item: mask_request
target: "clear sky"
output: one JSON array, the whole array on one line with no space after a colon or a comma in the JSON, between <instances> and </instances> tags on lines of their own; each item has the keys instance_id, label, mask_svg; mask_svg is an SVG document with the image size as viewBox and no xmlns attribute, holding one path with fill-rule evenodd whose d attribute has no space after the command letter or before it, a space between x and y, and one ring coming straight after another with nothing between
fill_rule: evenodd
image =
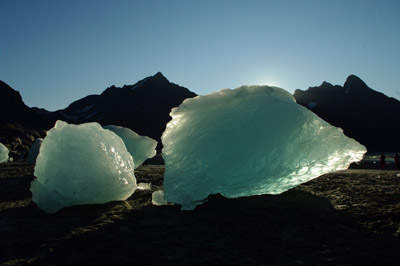
<instances>
[{"instance_id":1,"label":"clear sky","mask_svg":"<svg viewBox=\"0 0 400 266\"><path fill-rule=\"evenodd\" d=\"M250 84L265 84L281 87L293 93L295 89L306 89L311 86L319 86L323 81L343 85L348 75L355 74L365 81L369 87L400 100L400 0L292 0L245 0L241 1L173 0L114 1L110 0L0 0L0 79L19 91L28 106L37 106L52 110L64 108L72 102L90 94L98 94L111 85L121 86L135 83L139 80L161 71L170 81L185 87L199 94L205 94L225 88L233 88Z\"/></svg>"}]
</instances>

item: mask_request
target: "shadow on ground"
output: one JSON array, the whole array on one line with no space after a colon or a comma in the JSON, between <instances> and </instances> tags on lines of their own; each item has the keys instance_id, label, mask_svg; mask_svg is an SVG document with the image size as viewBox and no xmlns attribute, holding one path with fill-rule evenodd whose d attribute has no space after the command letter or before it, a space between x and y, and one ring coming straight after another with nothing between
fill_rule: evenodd
<instances>
[{"instance_id":1,"label":"shadow on ground","mask_svg":"<svg viewBox=\"0 0 400 266\"><path fill-rule=\"evenodd\" d=\"M37 209L30 199L26 192L32 179L32 169L22 165L16 165L8 169L2 168L3 173L0 180L0 263L7 265L189 265L337 265L397 265L400 260L400 240L391 233L373 233L359 223L355 216L346 211L335 208L327 197L316 196L314 192L297 188L276 196L266 195L232 199L227 199L219 195L212 195L206 203L200 206L194 211L180 211L179 206L172 205L157 207L151 205L151 191L138 191L127 201L96 205L77 206L64 209L54 215L47 215ZM158 181L162 177L163 169L150 168L137 173L140 182Z\"/></svg>"}]
</instances>

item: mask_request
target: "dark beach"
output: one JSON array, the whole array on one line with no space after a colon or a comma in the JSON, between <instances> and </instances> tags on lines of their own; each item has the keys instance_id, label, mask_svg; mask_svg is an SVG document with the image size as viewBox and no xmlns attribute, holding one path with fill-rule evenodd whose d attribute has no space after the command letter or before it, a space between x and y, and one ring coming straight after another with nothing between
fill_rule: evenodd
<instances>
[{"instance_id":1,"label":"dark beach","mask_svg":"<svg viewBox=\"0 0 400 266\"><path fill-rule=\"evenodd\" d=\"M0 265L7 265L400 265L400 170L352 169L324 175L280 195L268 195L229 199L216 195L211 195L206 203L197 207L195 211L181 211L178 205L156 206L151 205L151 191L137 191L126 201L95 205L77 206L63 209L56 214L46 215L31 201L30 183L33 179L33 167L17 162L0 165ZM135 173L138 182L152 182L152 191L162 188L164 166L149 165L138 169Z\"/></svg>"}]
</instances>

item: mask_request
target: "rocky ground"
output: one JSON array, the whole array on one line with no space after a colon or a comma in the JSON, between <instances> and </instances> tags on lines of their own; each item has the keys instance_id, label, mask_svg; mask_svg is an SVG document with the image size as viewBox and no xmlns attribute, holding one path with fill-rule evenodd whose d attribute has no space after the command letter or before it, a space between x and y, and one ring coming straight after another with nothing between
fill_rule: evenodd
<instances>
[{"instance_id":1,"label":"rocky ground","mask_svg":"<svg viewBox=\"0 0 400 266\"><path fill-rule=\"evenodd\" d=\"M47 215L40 211L31 200L30 183L33 179L33 167L17 162L0 165L0 265L213 265L400 265L400 171L353 169L322 176L280 195L268 195L229 199L216 195L211 196L207 202L193 211L180 211L179 205L158 206L151 205L151 192L162 187L164 167L152 165L139 168L135 174L139 182L152 182L152 191L137 191L126 201L95 205L76 206L64 209L55 214Z\"/></svg>"},{"instance_id":2,"label":"rocky ground","mask_svg":"<svg viewBox=\"0 0 400 266\"><path fill-rule=\"evenodd\" d=\"M28 157L29 150L36 138L44 138L46 135L46 131L43 129L29 129L25 128L18 124L0 124L0 143L4 144L10 151L9 156L15 160L20 160Z\"/></svg>"}]
</instances>

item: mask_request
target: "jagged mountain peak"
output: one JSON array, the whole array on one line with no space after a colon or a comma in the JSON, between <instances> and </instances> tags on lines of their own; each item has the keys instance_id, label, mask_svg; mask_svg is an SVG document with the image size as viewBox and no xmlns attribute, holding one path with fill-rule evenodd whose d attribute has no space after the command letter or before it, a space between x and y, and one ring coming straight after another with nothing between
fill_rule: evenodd
<instances>
[{"instance_id":1,"label":"jagged mountain peak","mask_svg":"<svg viewBox=\"0 0 400 266\"><path fill-rule=\"evenodd\" d=\"M196 94L183 87L168 81L162 73L158 71L155 75L144 78L133 85L125 85L122 87L110 86L99 95L90 95L72 103L65 110L59 110L57 114L63 117L66 122L80 123L96 121L103 125L117 125L127 127L142 135L148 136L156 140L161 143L161 136L166 124L170 119L169 113L171 109L179 105L184 99L197 96ZM162 149L160 144L158 150Z\"/></svg>"},{"instance_id":2,"label":"jagged mountain peak","mask_svg":"<svg viewBox=\"0 0 400 266\"><path fill-rule=\"evenodd\" d=\"M165 76L160 72L157 72L156 74L151 77L158 79L163 79L167 80Z\"/></svg>"},{"instance_id":3,"label":"jagged mountain peak","mask_svg":"<svg viewBox=\"0 0 400 266\"><path fill-rule=\"evenodd\" d=\"M355 75L351 74L353 75L348 76L348 77L345 82L343 87L347 92L350 90L357 90L370 89L366 84L365 82Z\"/></svg>"},{"instance_id":4,"label":"jagged mountain peak","mask_svg":"<svg viewBox=\"0 0 400 266\"><path fill-rule=\"evenodd\" d=\"M157 72L156 74L145 79L141 81L141 84L149 84L152 86L165 86L171 84L169 80L160 72Z\"/></svg>"},{"instance_id":5,"label":"jagged mountain peak","mask_svg":"<svg viewBox=\"0 0 400 266\"><path fill-rule=\"evenodd\" d=\"M167 78L160 72L157 72L155 75L147 77L143 79L132 85L126 85L126 84L121 88L122 87L117 87L114 85L112 85L106 89L103 93L104 94L114 93L114 92L128 89L133 90L143 86L146 85L146 87L155 87L164 86L170 84L171 84Z\"/></svg>"},{"instance_id":6,"label":"jagged mountain peak","mask_svg":"<svg viewBox=\"0 0 400 266\"><path fill-rule=\"evenodd\" d=\"M320 85L323 86L334 86L332 84L326 81L322 81L324 82Z\"/></svg>"},{"instance_id":7,"label":"jagged mountain peak","mask_svg":"<svg viewBox=\"0 0 400 266\"><path fill-rule=\"evenodd\" d=\"M121 89L128 89L133 90L143 86L150 87L155 87L166 86L170 84L171 84L167 78L160 72L157 72L155 75L147 77L143 79L132 85L125 85ZM107 88L106 92L107 91L113 91L117 90L121 88L117 87L114 85L110 86L112 87Z\"/></svg>"}]
</instances>

